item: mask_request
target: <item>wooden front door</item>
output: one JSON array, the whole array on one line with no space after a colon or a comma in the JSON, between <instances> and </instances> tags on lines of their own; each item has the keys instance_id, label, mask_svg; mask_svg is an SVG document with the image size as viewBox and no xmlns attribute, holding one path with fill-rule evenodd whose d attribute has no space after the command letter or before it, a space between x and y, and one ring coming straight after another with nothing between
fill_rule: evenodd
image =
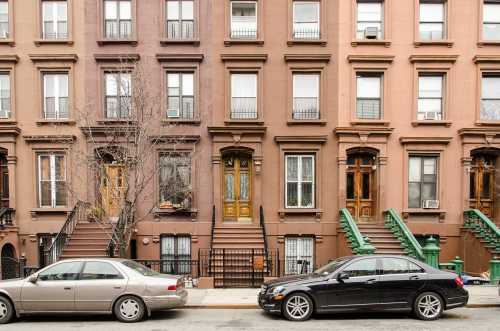
<instances>
[{"instance_id":1,"label":"wooden front door","mask_svg":"<svg viewBox=\"0 0 500 331\"><path fill-rule=\"evenodd\" d=\"M243 153L236 153L227 155L223 159L223 170L224 186L223 190L224 206L224 220L233 221L235 220L240 221L251 220L252 214L251 187L252 177L251 156Z\"/></svg>"},{"instance_id":2,"label":"wooden front door","mask_svg":"<svg viewBox=\"0 0 500 331\"><path fill-rule=\"evenodd\" d=\"M375 162L375 157L369 154L356 154L348 157L346 176L346 206L355 220L362 222L368 222L373 221L375 214L375 203L376 199L375 178L376 171Z\"/></svg>"},{"instance_id":3,"label":"wooden front door","mask_svg":"<svg viewBox=\"0 0 500 331\"><path fill-rule=\"evenodd\" d=\"M491 155L482 155L473 157L470 174L470 208L478 209L489 218L493 218L495 189L494 190L495 182L495 161L496 157Z\"/></svg>"},{"instance_id":4,"label":"wooden front door","mask_svg":"<svg viewBox=\"0 0 500 331\"><path fill-rule=\"evenodd\" d=\"M103 171L101 175L100 186L100 191L102 207L106 216L110 218L118 218L124 201L126 187L125 186L125 171L123 165L111 165L107 164L103 166Z\"/></svg>"},{"instance_id":5,"label":"wooden front door","mask_svg":"<svg viewBox=\"0 0 500 331\"><path fill-rule=\"evenodd\" d=\"M0 155L0 207L8 208L9 206L9 181L8 166L7 159L5 155Z\"/></svg>"}]
</instances>

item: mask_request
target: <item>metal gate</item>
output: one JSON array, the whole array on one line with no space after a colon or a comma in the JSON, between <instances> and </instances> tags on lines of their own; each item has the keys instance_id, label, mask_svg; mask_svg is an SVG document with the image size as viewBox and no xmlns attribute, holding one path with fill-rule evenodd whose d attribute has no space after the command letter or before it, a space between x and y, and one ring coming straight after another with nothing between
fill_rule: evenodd
<instances>
[{"instance_id":1,"label":"metal gate","mask_svg":"<svg viewBox=\"0 0 500 331\"><path fill-rule=\"evenodd\" d=\"M1 269L0 279L4 280L6 279L10 279L22 277L20 275L21 266L19 260L16 259L11 257L2 257L0 261L0 271Z\"/></svg>"}]
</instances>

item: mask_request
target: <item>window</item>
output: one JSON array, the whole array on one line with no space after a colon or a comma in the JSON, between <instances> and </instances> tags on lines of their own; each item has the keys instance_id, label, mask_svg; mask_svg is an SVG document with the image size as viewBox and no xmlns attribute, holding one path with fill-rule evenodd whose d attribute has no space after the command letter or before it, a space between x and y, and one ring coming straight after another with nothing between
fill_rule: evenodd
<instances>
[{"instance_id":1,"label":"window","mask_svg":"<svg viewBox=\"0 0 500 331\"><path fill-rule=\"evenodd\" d=\"M420 18L419 26L420 40L440 40L445 39L445 3L440 1L425 0L421 0L419 10L419 20Z\"/></svg>"},{"instance_id":2,"label":"window","mask_svg":"<svg viewBox=\"0 0 500 331\"><path fill-rule=\"evenodd\" d=\"M82 267L83 262L63 262L49 268L39 273L39 280L44 281L58 281L73 280L77 280Z\"/></svg>"},{"instance_id":3,"label":"window","mask_svg":"<svg viewBox=\"0 0 500 331\"><path fill-rule=\"evenodd\" d=\"M356 37L358 40L367 39L383 39L383 1L358 0L357 5L357 28Z\"/></svg>"},{"instance_id":4,"label":"window","mask_svg":"<svg viewBox=\"0 0 500 331\"><path fill-rule=\"evenodd\" d=\"M172 152L168 153L162 153L159 160L160 208L181 209L187 209L191 208L192 197L191 176L191 155L188 153L179 153Z\"/></svg>"},{"instance_id":5,"label":"window","mask_svg":"<svg viewBox=\"0 0 500 331\"><path fill-rule=\"evenodd\" d=\"M132 89L131 74L124 72L109 72L105 74L105 116L108 118L125 118L129 117L131 109L131 93Z\"/></svg>"},{"instance_id":6,"label":"window","mask_svg":"<svg viewBox=\"0 0 500 331\"><path fill-rule=\"evenodd\" d=\"M384 275L399 274L415 273L419 273L423 272L422 268L409 261L404 259L392 258L382 258L382 272Z\"/></svg>"},{"instance_id":7,"label":"window","mask_svg":"<svg viewBox=\"0 0 500 331\"><path fill-rule=\"evenodd\" d=\"M293 6L293 39L320 39L320 3L316 2L306 1L307 2L299 1L294 1Z\"/></svg>"},{"instance_id":8,"label":"window","mask_svg":"<svg viewBox=\"0 0 500 331\"><path fill-rule=\"evenodd\" d=\"M9 25L9 2L5 0L6 1L0 1L0 39L6 39L10 37L9 30L10 32Z\"/></svg>"},{"instance_id":9,"label":"window","mask_svg":"<svg viewBox=\"0 0 500 331\"><path fill-rule=\"evenodd\" d=\"M357 89L356 112L357 119L382 119L381 99L382 81L383 77L382 74L374 73L361 73L357 75Z\"/></svg>"},{"instance_id":10,"label":"window","mask_svg":"<svg viewBox=\"0 0 500 331\"><path fill-rule=\"evenodd\" d=\"M285 239L285 274L305 274L313 272L314 268L314 245L315 241L313 237L305 237L287 236Z\"/></svg>"},{"instance_id":11,"label":"window","mask_svg":"<svg viewBox=\"0 0 500 331\"><path fill-rule=\"evenodd\" d=\"M132 15L131 0L104 0L104 11L105 23L104 29L106 39L130 39L132 36Z\"/></svg>"},{"instance_id":12,"label":"window","mask_svg":"<svg viewBox=\"0 0 500 331\"><path fill-rule=\"evenodd\" d=\"M293 74L293 119L305 120L314 119L319 119L319 96L320 74Z\"/></svg>"},{"instance_id":13,"label":"window","mask_svg":"<svg viewBox=\"0 0 500 331\"><path fill-rule=\"evenodd\" d=\"M421 156L415 155L409 157L409 167L408 200L409 208L423 208L426 200L437 200L438 158L437 156Z\"/></svg>"},{"instance_id":14,"label":"window","mask_svg":"<svg viewBox=\"0 0 500 331\"><path fill-rule=\"evenodd\" d=\"M483 7L483 40L496 40L500 41L500 3L497 1L485 0Z\"/></svg>"},{"instance_id":15,"label":"window","mask_svg":"<svg viewBox=\"0 0 500 331\"><path fill-rule=\"evenodd\" d=\"M194 115L194 73L167 73L167 118L193 119Z\"/></svg>"},{"instance_id":16,"label":"window","mask_svg":"<svg viewBox=\"0 0 500 331\"><path fill-rule=\"evenodd\" d=\"M191 271L191 237L188 235L180 235L176 236L172 235L166 235L161 237L161 272L169 274L189 274Z\"/></svg>"},{"instance_id":17,"label":"window","mask_svg":"<svg viewBox=\"0 0 500 331\"><path fill-rule=\"evenodd\" d=\"M166 33L167 39L194 39L194 0L166 0Z\"/></svg>"},{"instance_id":18,"label":"window","mask_svg":"<svg viewBox=\"0 0 500 331\"><path fill-rule=\"evenodd\" d=\"M231 1L231 38L236 39L257 39L257 3L253 1Z\"/></svg>"},{"instance_id":19,"label":"window","mask_svg":"<svg viewBox=\"0 0 500 331\"><path fill-rule=\"evenodd\" d=\"M418 103L417 120L441 120L443 117L443 98L444 76L443 74L419 74L418 91Z\"/></svg>"},{"instance_id":20,"label":"window","mask_svg":"<svg viewBox=\"0 0 500 331\"><path fill-rule=\"evenodd\" d=\"M372 276L376 275L377 271L376 266L376 259L364 259L359 261L353 262L341 271L346 274L350 277L355 277Z\"/></svg>"},{"instance_id":21,"label":"window","mask_svg":"<svg viewBox=\"0 0 500 331\"><path fill-rule=\"evenodd\" d=\"M68 73L49 73L43 74L43 82L44 118L49 119L66 119L69 117L68 104Z\"/></svg>"},{"instance_id":22,"label":"window","mask_svg":"<svg viewBox=\"0 0 500 331\"><path fill-rule=\"evenodd\" d=\"M0 72L0 118L10 118L11 108L11 99L10 80L10 76L8 73L4 73Z\"/></svg>"},{"instance_id":23,"label":"window","mask_svg":"<svg viewBox=\"0 0 500 331\"><path fill-rule=\"evenodd\" d=\"M42 1L42 15L43 19L42 34L42 39L68 39L68 24L67 1Z\"/></svg>"},{"instance_id":24,"label":"window","mask_svg":"<svg viewBox=\"0 0 500 331\"><path fill-rule=\"evenodd\" d=\"M257 74L231 74L231 119L257 119Z\"/></svg>"},{"instance_id":25,"label":"window","mask_svg":"<svg viewBox=\"0 0 500 331\"><path fill-rule=\"evenodd\" d=\"M313 155L286 155L286 185L285 189L286 203L286 208L314 208L315 201L314 197L315 183L315 175L314 170L315 164Z\"/></svg>"},{"instance_id":26,"label":"window","mask_svg":"<svg viewBox=\"0 0 500 331\"><path fill-rule=\"evenodd\" d=\"M482 78L482 91L481 104L480 119L483 120L496 121L500 120L500 75L485 73L483 73Z\"/></svg>"},{"instance_id":27,"label":"window","mask_svg":"<svg viewBox=\"0 0 500 331\"><path fill-rule=\"evenodd\" d=\"M50 207L54 208L59 207L63 207L67 205L66 171L66 162L64 154L57 154L54 153L50 154L38 154L38 184L39 206L42 207Z\"/></svg>"},{"instance_id":28,"label":"window","mask_svg":"<svg viewBox=\"0 0 500 331\"><path fill-rule=\"evenodd\" d=\"M93 280L116 279L123 279L123 277L119 271L113 266L109 263L103 262L86 262L81 275L80 280Z\"/></svg>"}]
</instances>

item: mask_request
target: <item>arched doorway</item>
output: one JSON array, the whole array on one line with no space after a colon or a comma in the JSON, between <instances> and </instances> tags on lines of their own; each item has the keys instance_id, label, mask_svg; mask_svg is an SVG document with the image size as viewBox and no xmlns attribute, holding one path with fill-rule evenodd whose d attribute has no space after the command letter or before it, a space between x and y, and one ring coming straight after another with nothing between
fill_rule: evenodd
<instances>
[{"instance_id":1,"label":"arched doorway","mask_svg":"<svg viewBox=\"0 0 500 331\"><path fill-rule=\"evenodd\" d=\"M19 274L19 265L18 261L15 256L15 249L13 245L8 243L3 246L1 252L1 279L8 279L17 278Z\"/></svg>"},{"instance_id":2,"label":"arched doorway","mask_svg":"<svg viewBox=\"0 0 500 331\"><path fill-rule=\"evenodd\" d=\"M250 222L252 219L252 156L249 151L233 150L224 152L223 157L223 205L224 221Z\"/></svg>"},{"instance_id":3,"label":"arched doorway","mask_svg":"<svg viewBox=\"0 0 500 331\"><path fill-rule=\"evenodd\" d=\"M357 148L348 151L347 156L346 181L346 206L354 218L359 222L370 222L374 221L376 215L377 183L376 179L377 163L377 151L372 149Z\"/></svg>"},{"instance_id":4,"label":"arched doorway","mask_svg":"<svg viewBox=\"0 0 500 331\"><path fill-rule=\"evenodd\" d=\"M498 163L497 159L500 151L493 149L478 149L471 152L472 159L470 171L469 200L469 208L478 209L489 218L495 217L495 206L496 188L497 184L496 181L498 177L496 175Z\"/></svg>"}]
</instances>

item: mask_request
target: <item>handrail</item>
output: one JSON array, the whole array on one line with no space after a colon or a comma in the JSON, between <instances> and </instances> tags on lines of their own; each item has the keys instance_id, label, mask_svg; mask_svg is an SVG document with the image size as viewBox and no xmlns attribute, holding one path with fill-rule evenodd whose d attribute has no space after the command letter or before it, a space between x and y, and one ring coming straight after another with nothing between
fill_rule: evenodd
<instances>
[{"instance_id":1,"label":"handrail","mask_svg":"<svg viewBox=\"0 0 500 331\"><path fill-rule=\"evenodd\" d=\"M2 229L6 226L11 226L12 224L12 213L14 210L13 208L3 207L1 208L0 209L0 229Z\"/></svg>"},{"instance_id":2,"label":"handrail","mask_svg":"<svg viewBox=\"0 0 500 331\"><path fill-rule=\"evenodd\" d=\"M215 229L215 223L216 215L215 217L216 209L215 205L213 205L212 208L212 216L211 223L212 221L211 228L211 235L210 248L214 247L213 246L213 242Z\"/></svg>"},{"instance_id":3,"label":"handrail","mask_svg":"<svg viewBox=\"0 0 500 331\"><path fill-rule=\"evenodd\" d=\"M260 226L261 226L264 243L264 249L266 261L269 257L268 256L268 248L267 237L266 233L265 222L263 206L261 205L259 209L260 222Z\"/></svg>"},{"instance_id":4,"label":"handrail","mask_svg":"<svg viewBox=\"0 0 500 331\"><path fill-rule=\"evenodd\" d=\"M351 242L353 253L362 255L371 254L375 253L375 247L370 244L368 238L363 237L357 225L349 211L345 208L340 209L340 221L342 228L346 231L348 240Z\"/></svg>"},{"instance_id":5,"label":"handrail","mask_svg":"<svg viewBox=\"0 0 500 331\"><path fill-rule=\"evenodd\" d=\"M120 212L119 218L117 222L113 225L112 233L107 249L107 253L109 257L114 257L117 244L121 245L124 243L128 244L129 240L127 236L131 235L131 230L129 225L133 222L130 220L134 217L131 215L132 203L126 200L124 206Z\"/></svg>"},{"instance_id":6,"label":"handrail","mask_svg":"<svg viewBox=\"0 0 500 331\"><path fill-rule=\"evenodd\" d=\"M409 255L422 261L425 261L425 259L422 248L420 244L416 239L413 234L398 214L394 209L389 209L384 212L386 216L385 218L386 226L388 226L392 232L401 242L406 250L408 251Z\"/></svg>"},{"instance_id":7,"label":"handrail","mask_svg":"<svg viewBox=\"0 0 500 331\"><path fill-rule=\"evenodd\" d=\"M476 218L475 217L479 218L485 226L485 227L491 231L491 234L493 234L500 238L500 230L496 225L495 223L494 223L478 209L472 209L464 212L464 216L466 217L466 226L471 226L473 222Z\"/></svg>"},{"instance_id":8,"label":"handrail","mask_svg":"<svg viewBox=\"0 0 500 331\"><path fill-rule=\"evenodd\" d=\"M500 252L500 229L486 216L478 209L472 209L464 212L464 226L472 230L494 247L495 251Z\"/></svg>"}]
</instances>

